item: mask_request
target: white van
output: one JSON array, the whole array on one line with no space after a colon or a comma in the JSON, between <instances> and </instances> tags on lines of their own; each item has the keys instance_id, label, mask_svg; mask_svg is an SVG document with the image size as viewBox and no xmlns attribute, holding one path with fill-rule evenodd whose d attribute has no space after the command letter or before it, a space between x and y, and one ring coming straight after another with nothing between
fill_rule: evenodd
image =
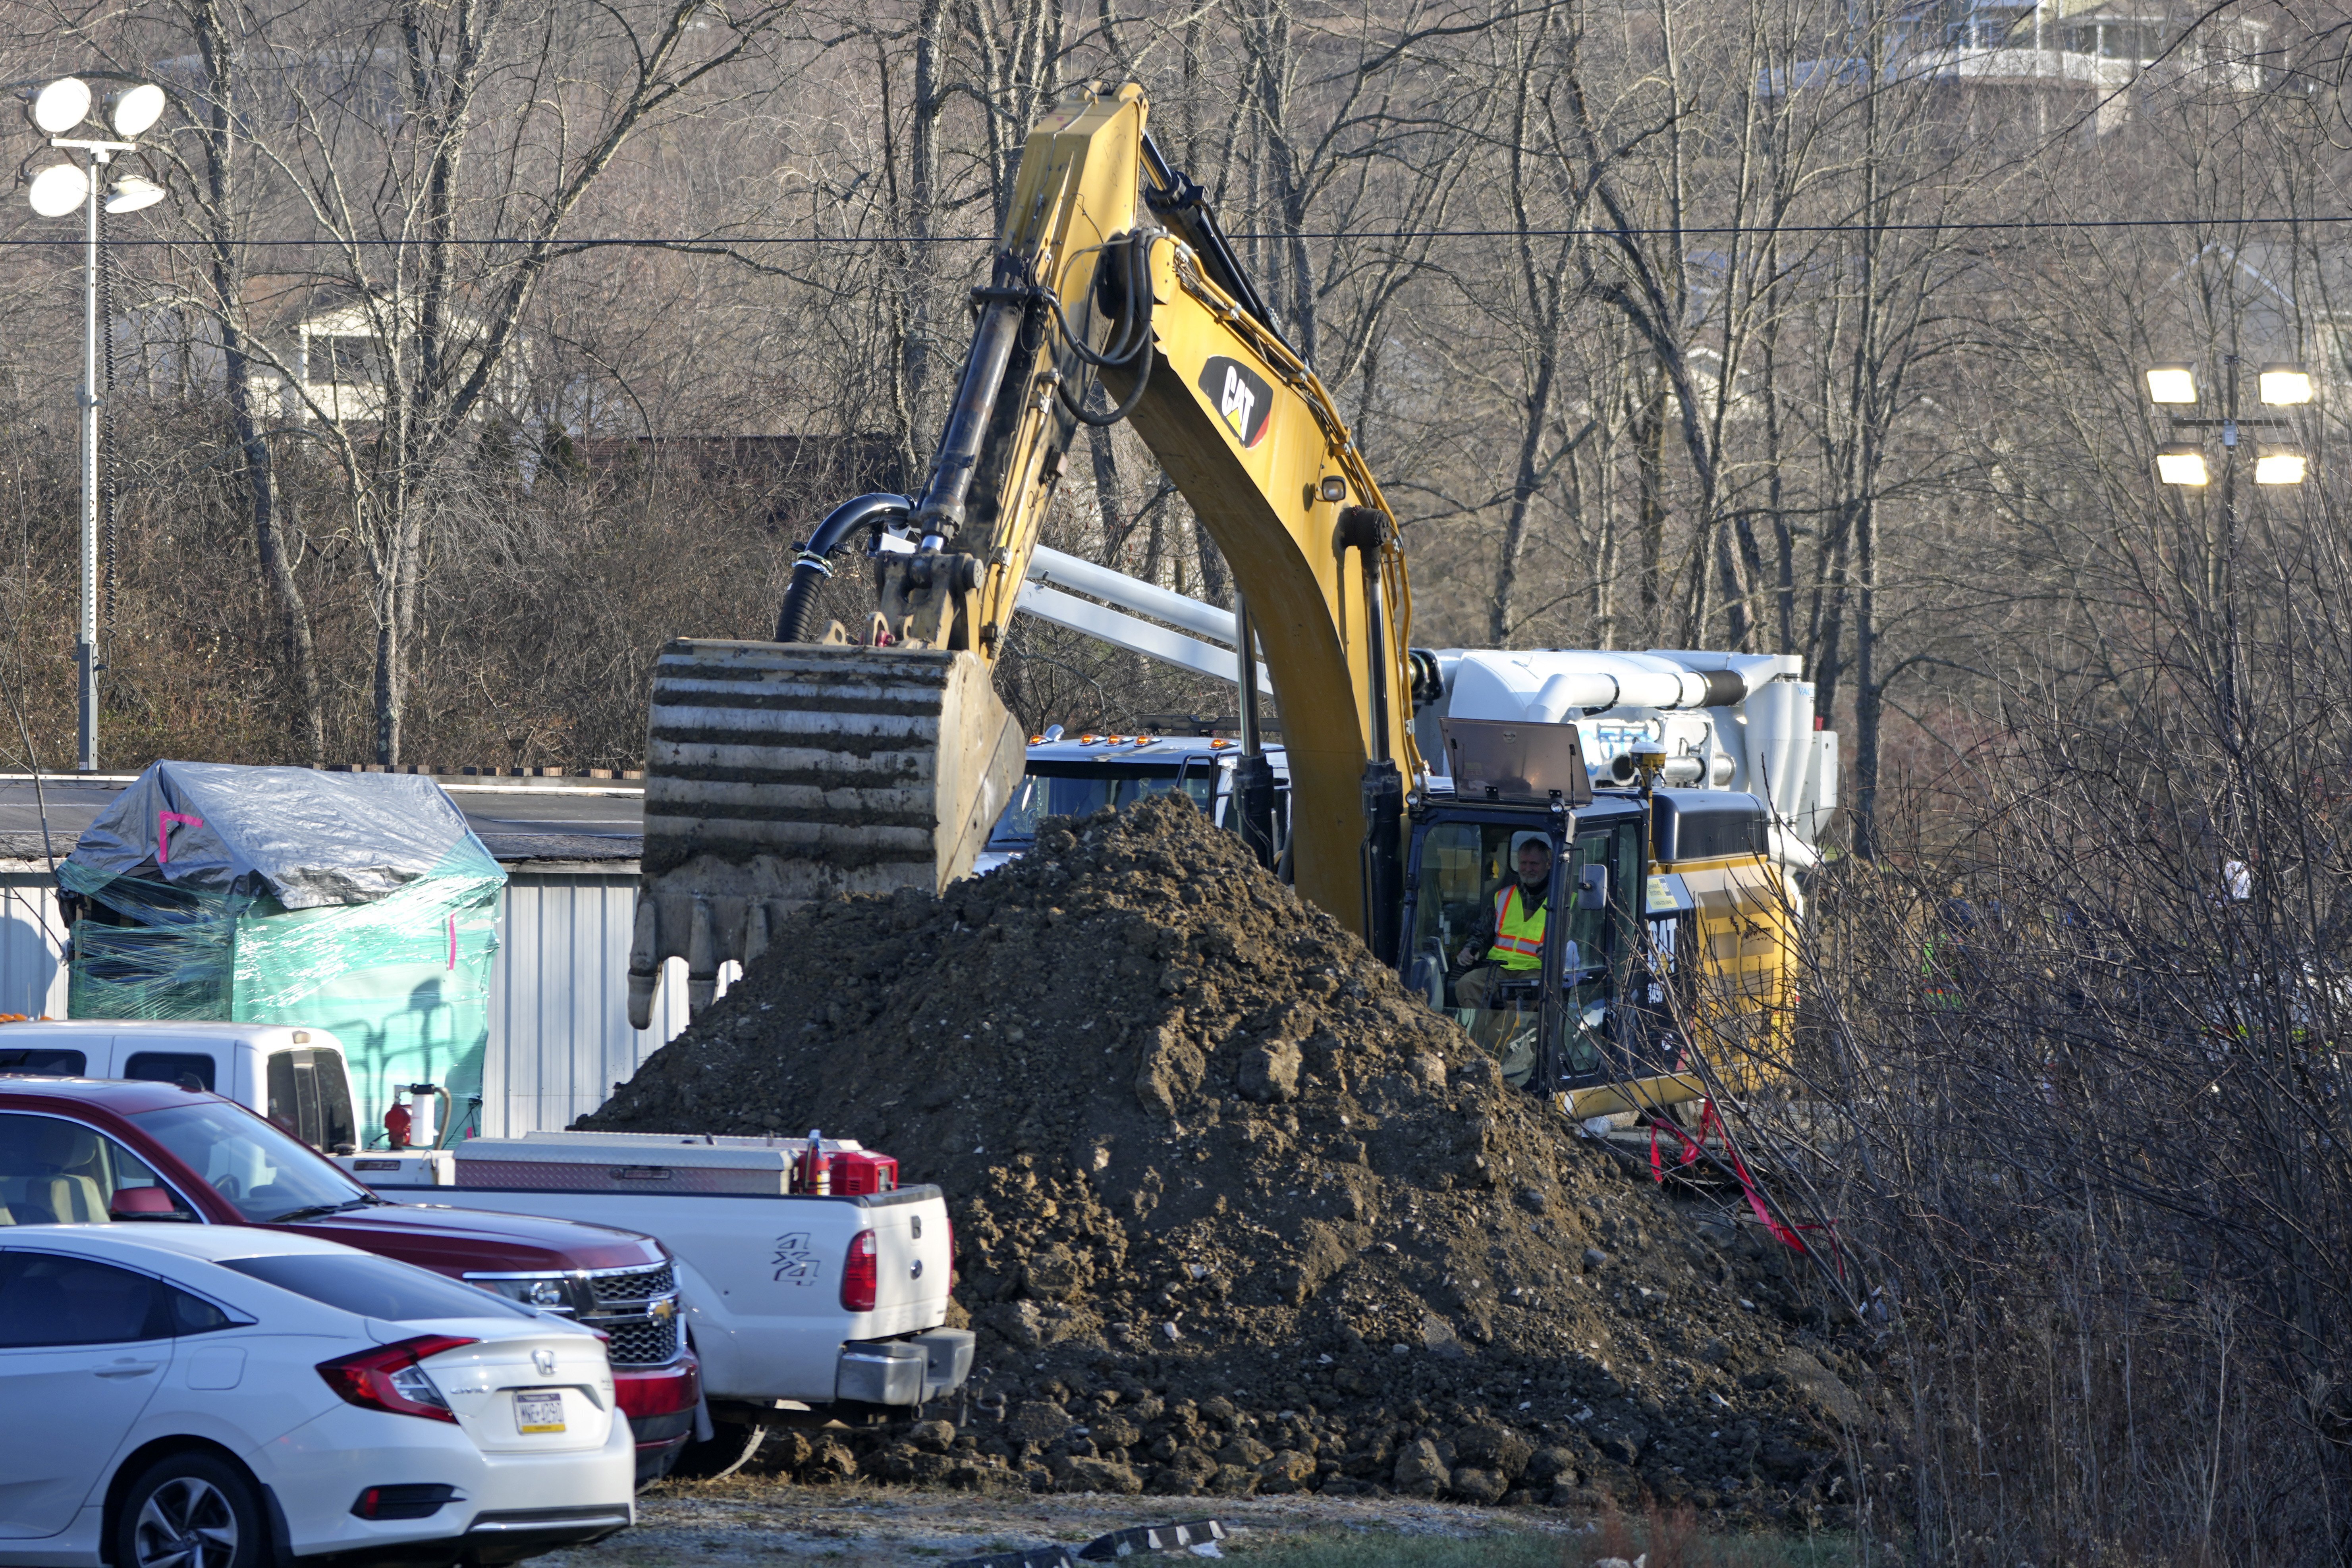
<instances>
[{"instance_id":1,"label":"white van","mask_svg":"<svg viewBox=\"0 0 2352 1568\"><path fill-rule=\"evenodd\" d=\"M189 1082L261 1112L302 1141L330 1153L356 1150L357 1130L344 1059L337 1037L323 1029L268 1024L201 1021L46 1020L0 1024L0 1074Z\"/></svg>"}]
</instances>

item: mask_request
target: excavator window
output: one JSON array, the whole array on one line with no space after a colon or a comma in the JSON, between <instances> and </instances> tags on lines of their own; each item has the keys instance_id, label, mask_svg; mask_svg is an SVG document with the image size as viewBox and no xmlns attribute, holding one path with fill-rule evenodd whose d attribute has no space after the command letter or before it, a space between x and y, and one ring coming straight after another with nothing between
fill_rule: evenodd
<instances>
[{"instance_id":1,"label":"excavator window","mask_svg":"<svg viewBox=\"0 0 2352 1568\"><path fill-rule=\"evenodd\" d=\"M1538 972L1490 959L1491 923L1496 897L1516 879L1513 856L1529 827L1507 822L1467 821L1434 824L1424 831L1419 851L1419 884L1403 970L1406 987L1451 1016L1500 1060L1507 1081L1525 1088L1537 1068L1541 997ZM1564 876L1556 879L1569 921L1562 958L1564 1037L1558 1053L1564 1076L1581 1078L1601 1069L1625 943L1621 889L1631 887L1639 865L1636 836L1625 826L1579 835ZM1606 868L1610 896L1603 909L1576 908L1575 890L1588 868Z\"/></svg>"}]
</instances>

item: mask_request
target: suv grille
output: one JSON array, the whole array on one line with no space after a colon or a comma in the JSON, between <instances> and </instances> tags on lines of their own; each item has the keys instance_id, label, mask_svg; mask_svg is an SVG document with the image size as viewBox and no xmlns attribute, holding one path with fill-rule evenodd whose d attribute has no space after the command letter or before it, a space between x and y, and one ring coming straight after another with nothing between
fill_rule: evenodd
<instances>
[{"instance_id":1,"label":"suv grille","mask_svg":"<svg viewBox=\"0 0 2352 1568\"><path fill-rule=\"evenodd\" d=\"M591 1274L587 1279L598 1308L618 1305L635 1305L658 1297L675 1294L677 1289L674 1266L664 1264L655 1268L622 1272Z\"/></svg>"},{"instance_id":2,"label":"suv grille","mask_svg":"<svg viewBox=\"0 0 2352 1568\"><path fill-rule=\"evenodd\" d=\"M594 1307L579 1320L609 1335L608 1360L616 1367L658 1366L677 1359L683 1345L675 1268L666 1263L656 1267L587 1275L585 1281Z\"/></svg>"},{"instance_id":3,"label":"suv grille","mask_svg":"<svg viewBox=\"0 0 2352 1568\"><path fill-rule=\"evenodd\" d=\"M666 1321L644 1318L599 1320L595 1325L610 1335L608 1352L610 1362L616 1366L658 1365L675 1359L679 1352L679 1327L674 1316Z\"/></svg>"}]
</instances>

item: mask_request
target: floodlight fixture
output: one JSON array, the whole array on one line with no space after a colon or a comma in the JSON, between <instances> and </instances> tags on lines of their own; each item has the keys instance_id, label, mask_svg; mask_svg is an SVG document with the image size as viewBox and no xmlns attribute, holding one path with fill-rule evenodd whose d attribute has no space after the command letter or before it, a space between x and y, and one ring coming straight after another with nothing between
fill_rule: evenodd
<instances>
[{"instance_id":1,"label":"floodlight fixture","mask_svg":"<svg viewBox=\"0 0 2352 1568\"><path fill-rule=\"evenodd\" d=\"M2307 458L2301 450L2286 447L2267 447L2258 450L2254 476L2256 484L2269 486L2291 486L2304 483L2307 473Z\"/></svg>"},{"instance_id":2,"label":"floodlight fixture","mask_svg":"<svg viewBox=\"0 0 2352 1568\"><path fill-rule=\"evenodd\" d=\"M163 200L167 193L160 184L137 175L125 175L114 182L110 194L104 202L103 210L109 215L121 215L142 210Z\"/></svg>"},{"instance_id":3,"label":"floodlight fixture","mask_svg":"<svg viewBox=\"0 0 2352 1568\"><path fill-rule=\"evenodd\" d=\"M37 128L51 136L59 136L79 125L89 112L92 98L89 86L79 79L68 77L45 84L32 98L29 115Z\"/></svg>"},{"instance_id":4,"label":"floodlight fixture","mask_svg":"<svg viewBox=\"0 0 2352 1568\"><path fill-rule=\"evenodd\" d=\"M2309 404L2313 398L2312 377L2303 367L2289 363L2271 363L2262 367L2258 378L2259 398L2264 405L2289 405Z\"/></svg>"},{"instance_id":5,"label":"floodlight fixture","mask_svg":"<svg viewBox=\"0 0 2352 1568\"><path fill-rule=\"evenodd\" d=\"M2190 405L2199 401L2193 365L2187 363L2171 363L2150 366L2146 373L2146 381L2150 400L2157 405Z\"/></svg>"},{"instance_id":6,"label":"floodlight fixture","mask_svg":"<svg viewBox=\"0 0 2352 1568\"><path fill-rule=\"evenodd\" d=\"M161 118L166 106L166 96L162 87L151 83L142 83L114 90L108 97L108 120L116 134L127 141L134 139L153 126Z\"/></svg>"},{"instance_id":7,"label":"floodlight fixture","mask_svg":"<svg viewBox=\"0 0 2352 1568\"><path fill-rule=\"evenodd\" d=\"M2201 488L2210 483L2210 473L2205 454L2201 448L2192 446L2163 448L2158 455L2158 473L2161 482L2182 487Z\"/></svg>"},{"instance_id":8,"label":"floodlight fixture","mask_svg":"<svg viewBox=\"0 0 2352 1568\"><path fill-rule=\"evenodd\" d=\"M68 215L79 208L88 198L89 188L89 175L79 164L63 163L42 170L33 180L30 191L30 203L36 213L44 217L58 217Z\"/></svg>"}]
</instances>

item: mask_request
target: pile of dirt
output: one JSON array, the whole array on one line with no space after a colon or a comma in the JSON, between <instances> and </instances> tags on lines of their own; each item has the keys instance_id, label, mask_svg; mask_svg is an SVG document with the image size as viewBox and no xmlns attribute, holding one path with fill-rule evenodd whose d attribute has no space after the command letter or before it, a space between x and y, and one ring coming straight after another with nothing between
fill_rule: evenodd
<instances>
[{"instance_id":1,"label":"pile of dirt","mask_svg":"<svg viewBox=\"0 0 2352 1568\"><path fill-rule=\"evenodd\" d=\"M1162 1493L1386 1490L1486 1501L1591 1502L1601 1495L1808 1513L1849 1495L1832 1435L1864 1421L1876 1380L1812 1301L1798 1260L1721 1204L1674 1201L1501 1079L1496 1064L1454 1026L1409 996L1357 939L1292 893L1178 796L1045 826L1030 857L946 892L828 901L800 912L727 995L581 1126L602 1131L792 1134L816 1126L897 1155L903 1181L940 1184L956 1214L961 1302L982 1338L974 1385L946 1415L874 1446L799 1435L777 1449L799 1472Z\"/></svg>"}]
</instances>

